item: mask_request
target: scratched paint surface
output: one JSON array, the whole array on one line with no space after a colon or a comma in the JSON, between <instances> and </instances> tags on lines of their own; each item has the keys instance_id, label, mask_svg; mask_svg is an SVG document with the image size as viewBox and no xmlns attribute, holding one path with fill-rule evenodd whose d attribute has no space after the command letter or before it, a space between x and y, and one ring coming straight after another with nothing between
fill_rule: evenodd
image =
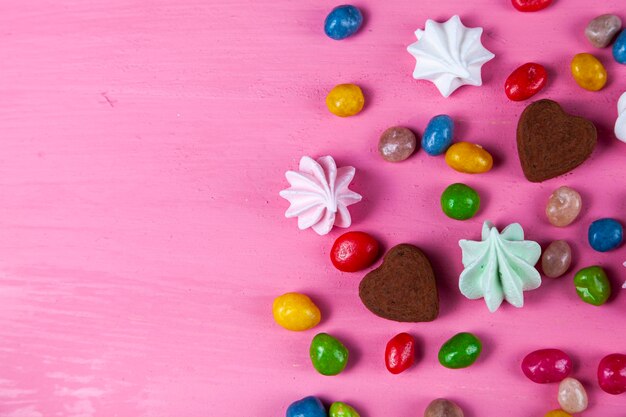
<instances>
[{"instance_id":1,"label":"scratched paint surface","mask_svg":"<svg viewBox=\"0 0 626 417\"><path fill-rule=\"evenodd\" d=\"M357 37L340 43L325 38L320 26L333 1L196 1L192 0L0 1L0 400L2 417L221 416L281 416L289 402L310 394L354 403L364 415L419 416L430 399L444 395L460 402L468 416L538 416L557 406L554 385L542 386L526 381L518 366L528 351L544 347L564 348L575 359L575 375L589 388L591 416L623 417L626 397L605 395L595 384L595 369L602 355L626 351L625 293L618 290L624 275L625 248L605 254L593 253L585 241L587 224L597 217L612 216L626 222L625 148L611 133L618 95L626 88L626 68L612 61L609 50L593 51L581 34L588 19L613 11L626 18L622 0L559 0L539 14L519 14L504 0L358 1L365 11L366 25ZM353 208L354 229L373 232L387 248L406 241L422 247L435 264L442 302L440 319L427 324L398 324L376 318L364 309L355 294L362 274L339 274L326 257L338 230L323 238L282 217L287 204L277 193L288 185L282 175L304 155L332 154L340 164L358 168L353 188L365 198ZM565 238L574 246L575 269L592 264L605 265L617 294L601 309L582 304L573 290L571 273L528 294L522 310L506 306L490 315L482 302L465 300L458 292L456 281L462 268L458 238L478 239L484 218L502 226L519 220L530 237L545 246L552 239ZM515 126L525 103L508 103L501 88L510 70L532 59L548 66L551 80L539 97L558 99L569 112L590 117L599 127L599 145L590 160L572 174L537 185L524 181L515 152ZM484 67L484 87L463 87L446 101L430 83L412 81L413 60L404 50L426 18L445 19L457 12L467 25L485 27L484 44L498 56ZM441 158L427 157L422 150L402 164L385 164L375 151L378 134L391 125L402 124L422 133L430 116L446 112L458 120L458 138L478 142L494 153L496 169L482 176L465 176L448 169ZM306 356L314 331L295 334L276 327L270 315L271 299L287 290L309 292L325 314L319 329L338 335L352 351L347 372L332 379L315 374ZM483 339L486 350L477 365L465 370L445 370L435 362L441 342L457 331L473 331ZM484 207L476 218L462 223L445 218L438 207L438 197L448 183L464 181L481 192ZM580 219L567 229L551 228L542 211L552 189L565 184L578 188L586 204ZM598 94L580 90L569 76L568 65L573 53L596 52L611 74L608 86ZM322 100L333 84L355 81L363 86L369 104L360 116L342 120L327 113ZM413 333L418 341L419 360L414 368L398 377L387 374L381 357L386 341L401 330Z\"/></svg>"}]
</instances>

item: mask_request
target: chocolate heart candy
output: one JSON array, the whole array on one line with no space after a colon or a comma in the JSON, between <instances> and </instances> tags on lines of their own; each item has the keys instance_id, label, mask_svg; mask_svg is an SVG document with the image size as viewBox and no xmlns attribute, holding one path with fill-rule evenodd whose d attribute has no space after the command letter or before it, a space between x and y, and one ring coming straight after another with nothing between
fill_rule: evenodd
<instances>
[{"instance_id":1,"label":"chocolate heart candy","mask_svg":"<svg viewBox=\"0 0 626 417\"><path fill-rule=\"evenodd\" d=\"M437 317L439 309L438 296L434 273L429 260L419 248L409 244L401 244L394 247L387 252L380 267L368 273L361 282L359 288L359 295L364 305L375 314L386 319L402 322L419 322L432 321Z\"/></svg>"},{"instance_id":2,"label":"chocolate heart candy","mask_svg":"<svg viewBox=\"0 0 626 417\"><path fill-rule=\"evenodd\" d=\"M541 182L569 172L584 162L591 154L597 142L597 132L593 123L581 117L572 116L564 112L559 104L551 100L544 99L533 103L526 107L519 120L517 131L517 142L519 158L525 177L532 182Z\"/></svg>"}]
</instances>

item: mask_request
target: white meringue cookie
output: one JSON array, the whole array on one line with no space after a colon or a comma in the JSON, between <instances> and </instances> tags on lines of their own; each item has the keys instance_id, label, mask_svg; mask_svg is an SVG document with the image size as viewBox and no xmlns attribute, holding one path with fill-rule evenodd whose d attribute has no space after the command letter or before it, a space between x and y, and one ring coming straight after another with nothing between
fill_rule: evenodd
<instances>
[{"instance_id":1,"label":"white meringue cookie","mask_svg":"<svg viewBox=\"0 0 626 417\"><path fill-rule=\"evenodd\" d=\"M614 131L617 138L623 142L626 142L626 91L621 96L618 102L617 109L618 107L618 116L615 125Z\"/></svg>"}]
</instances>

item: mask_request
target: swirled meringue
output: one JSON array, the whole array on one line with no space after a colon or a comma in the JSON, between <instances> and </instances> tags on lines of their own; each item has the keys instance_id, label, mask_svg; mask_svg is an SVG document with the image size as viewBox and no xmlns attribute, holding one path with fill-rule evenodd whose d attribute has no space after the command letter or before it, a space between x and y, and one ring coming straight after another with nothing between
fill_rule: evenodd
<instances>
[{"instance_id":1,"label":"swirled meringue","mask_svg":"<svg viewBox=\"0 0 626 417\"><path fill-rule=\"evenodd\" d=\"M290 206L285 213L286 218L298 217L298 226L301 231L310 227L321 236L329 233L333 226L348 228L351 224L351 216L346 206L359 202L362 198L360 194L350 191L348 187L355 174L355 168L350 166L338 168L332 156L324 156L316 160L304 155L300 160L299 171L287 171L285 175L291 187L279 192L280 196L290 201Z\"/></svg>"},{"instance_id":2,"label":"swirled meringue","mask_svg":"<svg viewBox=\"0 0 626 417\"><path fill-rule=\"evenodd\" d=\"M614 131L617 138L623 142L626 142L626 91L621 96L618 102L617 109L618 107L618 116L615 125Z\"/></svg>"},{"instance_id":3,"label":"swirled meringue","mask_svg":"<svg viewBox=\"0 0 626 417\"><path fill-rule=\"evenodd\" d=\"M470 299L484 298L490 312L495 312L504 300L516 307L523 307L523 291L537 289L541 284L541 278L539 273L534 267L541 255L541 247L537 242L524 240L524 233L522 227L517 223L510 224L500 233L491 222L485 220L482 231L482 241L459 240L459 244L462 250L462 262L465 268L460 276L459 285L462 294Z\"/></svg>"},{"instance_id":4,"label":"swirled meringue","mask_svg":"<svg viewBox=\"0 0 626 417\"><path fill-rule=\"evenodd\" d=\"M444 23L439 23L429 19L425 22L425 30L418 29L415 33L418 41L410 45L407 49L410 54L414 56L417 62L413 74L413 78L427 80L433 82L443 96L447 97L458 88L464 85L471 85L478 86L482 85L481 70L482 65L496 56L486 49L481 42L482 28L469 28L463 25L457 14Z\"/></svg>"}]
</instances>

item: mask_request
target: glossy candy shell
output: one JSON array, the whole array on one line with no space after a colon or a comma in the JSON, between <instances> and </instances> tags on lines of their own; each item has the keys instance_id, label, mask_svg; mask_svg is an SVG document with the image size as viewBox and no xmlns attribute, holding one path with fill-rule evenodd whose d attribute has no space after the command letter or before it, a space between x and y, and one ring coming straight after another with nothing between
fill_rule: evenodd
<instances>
[{"instance_id":1,"label":"glossy candy shell","mask_svg":"<svg viewBox=\"0 0 626 417\"><path fill-rule=\"evenodd\" d=\"M513 101L523 101L533 96L543 89L547 82L548 76L546 69L542 65L535 63L526 63L513 71L505 81L505 92L508 98Z\"/></svg>"}]
</instances>

